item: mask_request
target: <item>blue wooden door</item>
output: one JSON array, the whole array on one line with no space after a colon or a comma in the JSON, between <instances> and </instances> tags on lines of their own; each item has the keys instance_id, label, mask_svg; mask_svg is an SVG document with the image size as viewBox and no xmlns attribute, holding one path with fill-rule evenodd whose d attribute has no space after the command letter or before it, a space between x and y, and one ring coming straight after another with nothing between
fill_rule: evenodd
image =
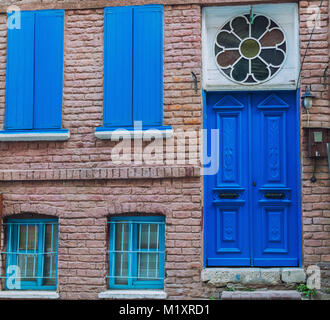
<instances>
[{"instance_id":1,"label":"blue wooden door","mask_svg":"<svg viewBox=\"0 0 330 320\"><path fill-rule=\"evenodd\" d=\"M204 176L205 214L205 265L211 266L299 266L299 189L299 134L296 103L296 91L278 91L278 92L218 93L207 93L205 97L206 111L204 125L208 129L207 152L213 161L219 161L219 169L216 174ZM212 129L219 129L219 134L216 142L219 152L219 157L211 147L212 142L210 133Z\"/></svg>"}]
</instances>

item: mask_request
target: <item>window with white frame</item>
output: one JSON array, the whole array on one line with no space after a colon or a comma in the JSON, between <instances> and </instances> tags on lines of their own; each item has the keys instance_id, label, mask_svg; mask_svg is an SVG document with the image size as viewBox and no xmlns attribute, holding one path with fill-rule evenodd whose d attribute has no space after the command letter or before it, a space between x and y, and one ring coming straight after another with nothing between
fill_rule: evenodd
<instances>
[{"instance_id":1,"label":"window with white frame","mask_svg":"<svg viewBox=\"0 0 330 320\"><path fill-rule=\"evenodd\" d=\"M58 233L58 224L57 219L10 219L4 224L6 231L6 252L2 252L5 256L6 265L5 278L5 289L10 290L56 290L57 276Z\"/></svg>"},{"instance_id":2,"label":"window with white frame","mask_svg":"<svg viewBox=\"0 0 330 320\"><path fill-rule=\"evenodd\" d=\"M299 52L299 12L297 3L265 4L230 6L216 6L204 7L202 11L202 31L203 69L202 86L205 91L235 91L258 90L296 90L300 67Z\"/></svg>"},{"instance_id":3,"label":"window with white frame","mask_svg":"<svg viewBox=\"0 0 330 320\"><path fill-rule=\"evenodd\" d=\"M165 238L164 234L165 226L165 218L160 216L132 216L128 217L114 217L110 219L109 224L110 235L109 254L109 287L112 289L159 289L164 287L164 270Z\"/></svg>"}]
</instances>

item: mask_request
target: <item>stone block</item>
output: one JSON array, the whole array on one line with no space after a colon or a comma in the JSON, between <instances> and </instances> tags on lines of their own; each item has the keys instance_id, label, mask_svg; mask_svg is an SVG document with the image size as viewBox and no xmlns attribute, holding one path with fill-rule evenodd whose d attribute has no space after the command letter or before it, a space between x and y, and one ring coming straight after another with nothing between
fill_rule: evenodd
<instances>
[{"instance_id":1,"label":"stone block","mask_svg":"<svg viewBox=\"0 0 330 320\"><path fill-rule=\"evenodd\" d=\"M289 284L296 283L305 283L306 279L306 274L304 270L305 269L299 268L284 268L286 269L282 269L281 277L282 281Z\"/></svg>"}]
</instances>

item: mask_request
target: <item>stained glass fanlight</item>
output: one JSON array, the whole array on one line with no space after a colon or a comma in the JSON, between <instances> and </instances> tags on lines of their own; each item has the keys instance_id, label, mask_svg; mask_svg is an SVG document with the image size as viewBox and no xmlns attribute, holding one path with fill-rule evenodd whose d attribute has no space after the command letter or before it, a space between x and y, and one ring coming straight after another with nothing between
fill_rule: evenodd
<instances>
[{"instance_id":1,"label":"stained glass fanlight","mask_svg":"<svg viewBox=\"0 0 330 320\"><path fill-rule=\"evenodd\" d=\"M269 80L278 73L285 61L287 46L284 33L278 24L270 18L263 15L256 15L252 17L248 14L244 15L236 16L220 28L216 36L214 49L216 65L219 69L226 77L235 82L246 85L260 84Z\"/></svg>"}]
</instances>

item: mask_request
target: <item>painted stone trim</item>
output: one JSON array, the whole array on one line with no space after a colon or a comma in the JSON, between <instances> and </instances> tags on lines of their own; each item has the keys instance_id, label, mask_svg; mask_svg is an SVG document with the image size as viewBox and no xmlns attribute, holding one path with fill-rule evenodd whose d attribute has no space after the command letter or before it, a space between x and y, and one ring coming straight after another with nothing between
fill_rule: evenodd
<instances>
[{"instance_id":1,"label":"painted stone trim","mask_svg":"<svg viewBox=\"0 0 330 320\"><path fill-rule=\"evenodd\" d=\"M124 130L120 130L116 129L118 130L98 131L95 132L95 136L99 139L104 139L104 140L108 139L113 141L117 141L121 138L126 139L131 139L143 137L143 140L150 140L154 137L161 137L166 139L169 138L173 137L173 131L172 129L162 130L138 130L132 131Z\"/></svg>"},{"instance_id":2,"label":"painted stone trim","mask_svg":"<svg viewBox=\"0 0 330 320\"><path fill-rule=\"evenodd\" d=\"M55 299L59 299L60 295L56 292L46 291L0 291L0 299L49 299L53 300Z\"/></svg>"},{"instance_id":3,"label":"painted stone trim","mask_svg":"<svg viewBox=\"0 0 330 320\"><path fill-rule=\"evenodd\" d=\"M304 269L298 268L211 268L202 269L201 280L211 286L222 287L226 286L229 284L256 285L267 285L271 286L284 284L303 283L306 281L306 275Z\"/></svg>"},{"instance_id":4,"label":"painted stone trim","mask_svg":"<svg viewBox=\"0 0 330 320\"><path fill-rule=\"evenodd\" d=\"M152 299L163 300L167 298L167 294L165 291L157 290L107 290L109 291L102 292L98 294L99 299Z\"/></svg>"},{"instance_id":5,"label":"painted stone trim","mask_svg":"<svg viewBox=\"0 0 330 320\"><path fill-rule=\"evenodd\" d=\"M306 281L306 274L304 270L305 269L299 268L283 268L285 269L281 269L281 276L282 282L289 283L287 284L296 283L305 283Z\"/></svg>"},{"instance_id":6,"label":"painted stone trim","mask_svg":"<svg viewBox=\"0 0 330 320\"><path fill-rule=\"evenodd\" d=\"M230 292L226 291L222 292L221 296L221 300L301 300L301 295L299 292L291 290L286 291L282 290L277 290L275 291L271 290L267 291L263 291L259 290L261 291L249 292L241 292L243 291L235 292Z\"/></svg>"},{"instance_id":7,"label":"painted stone trim","mask_svg":"<svg viewBox=\"0 0 330 320\"><path fill-rule=\"evenodd\" d=\"M52 133L0 133L0 141L13 141L11 142L20 141L65 141L69 139L70 137L70 132L56 132Z\"/></svg>"}]
</instances>

